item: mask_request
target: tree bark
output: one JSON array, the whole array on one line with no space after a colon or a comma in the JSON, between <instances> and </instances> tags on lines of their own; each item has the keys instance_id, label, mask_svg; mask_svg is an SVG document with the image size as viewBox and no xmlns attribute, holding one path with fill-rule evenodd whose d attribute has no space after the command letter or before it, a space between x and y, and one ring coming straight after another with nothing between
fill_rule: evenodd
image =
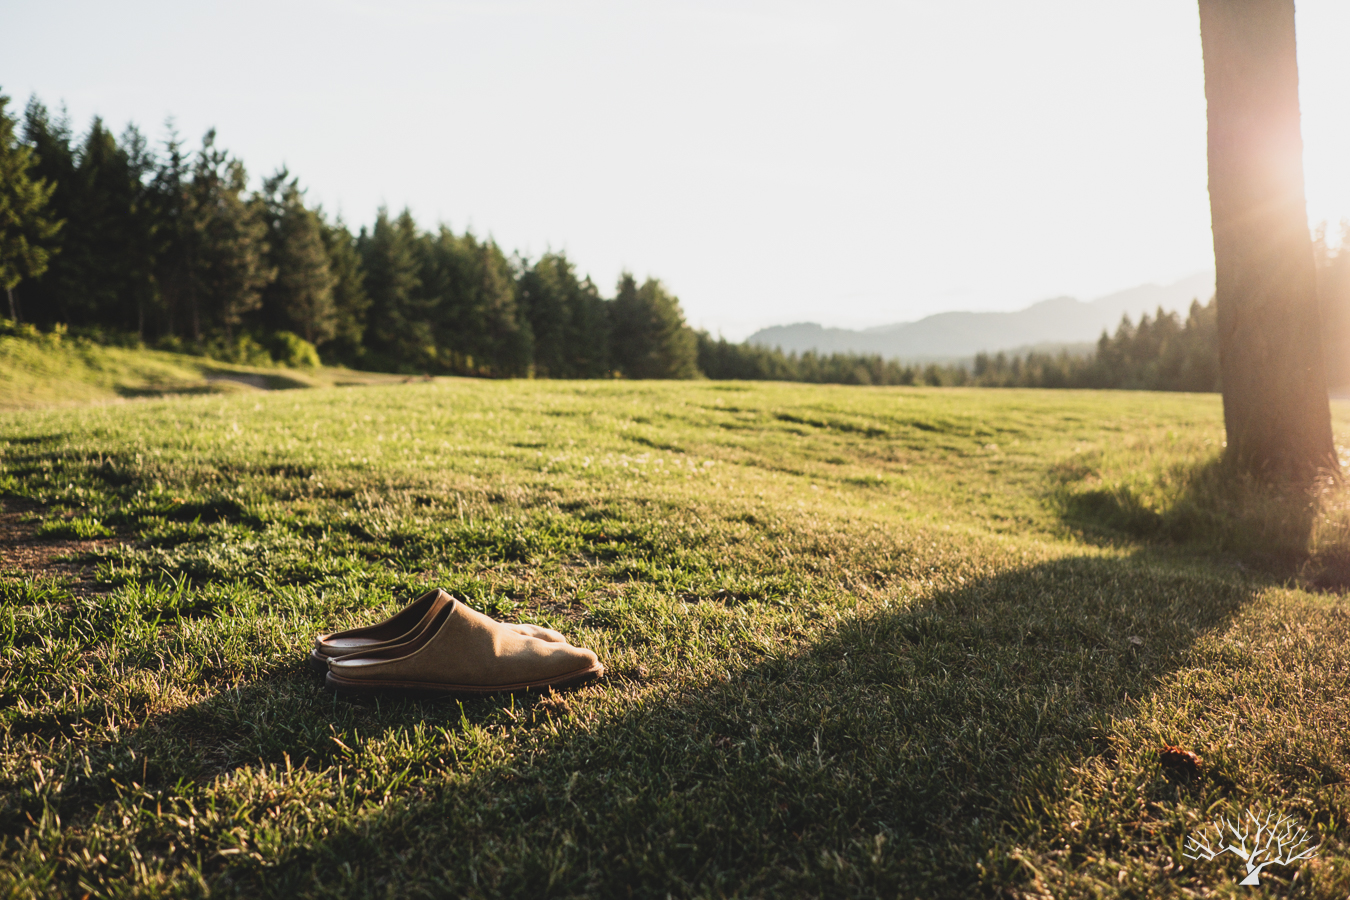
<instances>
[{"instance_id":1,"label":"tree bark","mask_svg":"<svg viewBox=\"0 0 1350 900\"><path fill-rule=\"evenodd\" d=\"M1314 264L1304 190L1293 0L1199 0L1208 123L1208 168L1215 260L1220 359L1228 453L1243 467L1270 479L1305 478L1321 470L1338 471L1331 429Z\"/></svg>"}]
</instances>

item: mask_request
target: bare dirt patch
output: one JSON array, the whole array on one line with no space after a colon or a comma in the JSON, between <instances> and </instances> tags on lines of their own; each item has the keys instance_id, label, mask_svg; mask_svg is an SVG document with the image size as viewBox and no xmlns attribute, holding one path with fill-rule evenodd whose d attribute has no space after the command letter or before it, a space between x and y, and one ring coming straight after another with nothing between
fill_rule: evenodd
<instances>
[{"instance_id":1,"label":"bare dirt patch","mask_svg":"<svg viewBox=\"0 0 1350 900\"><path fill-rule=\"evenodd\" d=\"M16 573L28 577L56 577L66 580L71 591L78 596L102 593L94 581L94 565L74 560L98 549L125 542L125 539L114 537L81 540L35 538L37 523L22 520L42 507L16 498L0 500L0 575Z\"/></svg>"}]
</instances>

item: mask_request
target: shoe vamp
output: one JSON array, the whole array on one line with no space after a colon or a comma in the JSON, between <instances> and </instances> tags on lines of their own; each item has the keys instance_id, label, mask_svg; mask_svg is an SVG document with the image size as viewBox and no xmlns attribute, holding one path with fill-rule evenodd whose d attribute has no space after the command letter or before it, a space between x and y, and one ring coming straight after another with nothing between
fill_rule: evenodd
<instances>
[{"instance_id":1,"label":"shoe vamp","mask_svg":"<svg viewBox=\"0 0 1350 900\"><path fill-rule=\"evenodd\" d=\"M565 637L555 630L536 625L520 623L508 627L526 636L535 638L549 642L568 643Z\"/></svg>"}]
</instances>

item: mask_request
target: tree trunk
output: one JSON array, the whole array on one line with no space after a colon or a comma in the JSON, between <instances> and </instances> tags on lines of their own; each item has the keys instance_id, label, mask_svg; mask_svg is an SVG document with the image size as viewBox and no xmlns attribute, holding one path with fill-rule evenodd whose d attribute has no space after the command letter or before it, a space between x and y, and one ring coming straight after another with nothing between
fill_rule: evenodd
<instances>
[{"instance_id":1,"label":"tree trunk","mask_svg":"<svg viewBox=\"0 0 1350 900\"><path fill-rule=\"evenodd\" d=\"M10 319L16 323L18 322L18 316L14 299L13 288L7 288L7 295L10 315Z\"/></svg>"},{"instance_id":2,"label":"tree trunk","mask_svg":"<svg viewBox=\"0 0 1350 900\"><path fill-rule=\"evenodd\" d=\"M1208 120L1208 160L1224 412L1229 454L1244 468L1271 479L1305 478L1321 470L1338 471L1331 430L1314 264L1304 193L1293 0L1199 0Z\"/></svg>"}]
</instances>

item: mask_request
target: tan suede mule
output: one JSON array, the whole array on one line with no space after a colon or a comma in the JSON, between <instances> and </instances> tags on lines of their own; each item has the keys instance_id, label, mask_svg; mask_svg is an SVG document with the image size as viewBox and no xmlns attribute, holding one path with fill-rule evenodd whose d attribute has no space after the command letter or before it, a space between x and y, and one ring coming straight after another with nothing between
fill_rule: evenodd
<instances>
[{"instance_id":1,"label":"tan suede mule","mask_svg":"<svg viewBox=\"0 0 1350 900\"><path fill-rule=\"evenodd\" d=\"M391 618L377 624L335 633L317 635L309 657L310 666L318 673L327 673L329 659L361 652L371 651L388 645L406 643L416 639L426 628L439 610L455 601L448 593L438 588L424 594ZM566 643L565 637L555 630L528 624L512 624L505 626L521 634L549 642Z\"/></svg>"},{"instance_id":2,"label":"tan suede mule","mask_svg":"<svg viewBox=\"0 0 1350 900\"><path fill-rule=\"evenodd\" d=\"M340 693L360 694L391 691L429 696L464 697L535 689L572 687L602 677L604 670L593 651L526 635L469 608L463 603L452 599L433 614L427 628L406 644L394 644L328 660L327 686Z\"/></svg>"}]
</instances>

